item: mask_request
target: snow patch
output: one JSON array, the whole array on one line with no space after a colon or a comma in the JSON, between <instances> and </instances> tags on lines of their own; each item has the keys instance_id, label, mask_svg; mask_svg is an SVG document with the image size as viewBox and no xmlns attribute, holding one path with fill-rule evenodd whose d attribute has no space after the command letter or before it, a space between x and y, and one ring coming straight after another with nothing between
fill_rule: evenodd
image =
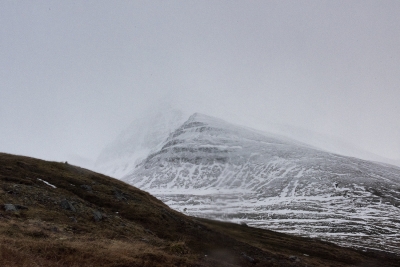
<instances>
[{"instance_id":1,"label":"snow patch","mask_svg":"<svg viewBox=\"0 0 400 267\"><path fill-rule=\"evenodd\" d=\"M50 183L39 178L36 179L38 180L53 188L58 188L54 185L50 184Z\"/></svg>"}]
</instances>

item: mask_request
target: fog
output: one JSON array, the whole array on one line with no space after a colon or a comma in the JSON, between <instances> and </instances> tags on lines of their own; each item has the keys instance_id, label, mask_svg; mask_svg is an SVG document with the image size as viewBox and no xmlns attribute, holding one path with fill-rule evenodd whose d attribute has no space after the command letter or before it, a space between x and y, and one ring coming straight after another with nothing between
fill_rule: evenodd
<instances>
[{"instance_id":1,"label":"fog","mask_svg":"<svg viewBox=\"0 0 400 267\"><path fill-rule=\"evenodd\" d=\"M149 109L157 108L159 101L167 101L181 109L201 112L230 121L266 131L273 125L285 125L291 129L299 129L291 134L308 132L338 140L356 148L400 163L400 16L400 1L136 1L97 1L1 1L0 7L0 151L31 156L54 161L68 161L85 166L90 166L102 149L135 119ZM303 135L298 137L304 141L315 138L315 134Z\"/></svg>"}]
</instances>

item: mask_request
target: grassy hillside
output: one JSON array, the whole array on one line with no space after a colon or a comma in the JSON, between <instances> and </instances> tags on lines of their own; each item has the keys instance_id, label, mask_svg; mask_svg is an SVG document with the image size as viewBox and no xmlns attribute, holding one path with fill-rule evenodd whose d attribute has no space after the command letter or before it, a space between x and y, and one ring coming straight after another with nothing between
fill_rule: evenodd
<instances>
[{"instance_id":1,"label":"grassy hillside","mask_svg":"<svg viewBox=\"0 0 400 267\"><path fill-rule=\"evenodd\" d=\"M31 158L0 153L0 266L245 266L399 266L400 259L390 255L365 253L312 239L302 238L239 225L188 217L173 210L149 194L115 179L65 163L49 162Z\"/></svg>"}]
</instances>

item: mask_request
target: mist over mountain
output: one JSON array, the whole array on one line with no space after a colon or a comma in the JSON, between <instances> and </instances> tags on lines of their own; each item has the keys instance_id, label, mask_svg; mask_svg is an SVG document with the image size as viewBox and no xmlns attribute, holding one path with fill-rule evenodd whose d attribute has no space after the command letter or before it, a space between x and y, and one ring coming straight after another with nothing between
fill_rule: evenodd
<instances>
[{"instance_id":1,"label":"mist over mountain","mask_svg":"<svg viewBox=\"0 0 400 267\"><path fill-rule=\"evenodd\" d=\"M272 133L279 135L288 137L312 146L318 149L337 154L353 157L355 157L366 160L384 163L400 167L400 160L392 159L378 155L366 150L359 147L338 137L330 135L314 132L310 130L292 126L288 125L282 125L275 123L267 123L267 132Z\"/></svg>"},{"instance_id":2,"label":"mist over mountain","mask_svg":"<svg viewBox=\"0 0 400 267\"><path fill-rule=\"evenodd\" d=\"M370 248L398 253L400 223L397 218L400 214L400 168L386 164L373 162L327 152L289 138L267 133L238 125L231 124L220 119L196 113L191 116L182 124L172 122L176 113L164 113L169 119L168 130L151 130L158 139L149 145L144 153L133 162L129 162L129 156L122 164L114 166L115 173L125 173L121 180L152 193L173 208L194 216L240 222L245 222L249 225L307 236L314 236L343 245L365 248ZM140 138L130 139L126 131L125 146L122 141L120 147L126 148L131 140L135 140L129 150L125 150L126 155L134 151ZM131 124L131 134L136 129L144 129L141 124ZM163 124L147 124L150 128L159 129ZM111 158L122 155L113 153ZM126 169L118 169L123 165Z\"/></svg>"},{"instance_id":3,"label":"mist over mountain","mask_svg":"<svg viewBox=\"0 0 400 267\"><path fill-rule=\"evenodd\" d=\"M110 144L103 149L96 161L95 166L96 170L110 176L120 178L132 171L139 162L147 157L149 153L154 152L165 139L172 132L183 123L186 119L184 112L174 109L164 104L162 108L148 111L145 116L132 122L130 126L126 129Z\"/></svg>"},{"instance_id":4,"label":"mist over mountain","mask_svg":"<svg viewBox=\"0 0 400 267\"><path fill-rule=\"evenodd\" d=\"M121 178L134 169L136 165L148 156L153 151L159 149L159 145L167 139L169 135L185 122L194 112L192 107L183 100L179 101L166 97L166 99L159 101L148 109L137 115L135 120L110 143L105 146L93 164L86 159L77 158L76 156L72 157L71 162L82 165L100 172L114 177ZM400 161L382 157L358 147L335 136L331 136L312 131L308 129L266 121L250 116L247 117L239 112L230 112L228 118L232 118L239 124L249 126L254 129L257 129L264 134L277 136L281 138L285 137L308 145L320 150L342 155L399 166L400 166ZM207 109L213 109L202 103L201 106L198 102L195 106L203 112L207 113Z\"/></svg>"}]
</instances>

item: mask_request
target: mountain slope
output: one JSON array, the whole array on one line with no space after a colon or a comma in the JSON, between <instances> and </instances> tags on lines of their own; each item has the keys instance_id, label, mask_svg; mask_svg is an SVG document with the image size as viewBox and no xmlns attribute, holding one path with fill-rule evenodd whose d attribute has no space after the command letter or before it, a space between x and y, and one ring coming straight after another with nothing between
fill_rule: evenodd
<instances>
[{"instance_id":1,"label":"mountain slope","mask_svg":"<svg viewBox=\"0 0 400 267\"><path fill-rule=\"evenodd\" d=\"M285 232L318 237L345 245L370 248L400 253L400 222L398 218L400 214L400 169L393 166L371 162L321 151L291 140L230 124L218 119L195 113L180 127L166 139L159 150L151 154L136 167L133 172L123 178L126 182L153 193L171 207L195 216L245 222L252 225Z\"/></svg>"},{"instance_id":2,"label":"mountain slope","mask_svg":"<svg viewBox=\"0 0 400 267\"><path fill-rule=\"evenodd\" d=\"M315 132L305 129L297 127L286 125L281 125L273 123L267 123L264 127L268 133L273 133L277 135L288 137L312 146L320 150L336 154L363 159L368 161L379 162L397 166L400 167L400 161L398 160L386 158L365 150L338 137L328 135Z\"/></svg>"},{"instance_id":3,"label":"mountain slope","mask_svg":"<svg viewBox=\"0 0 400 267\"><path fill-rule=\"evenodd\" d=\"M0 266L197 266L374 266L382 263L386 266L397 266L400 259L389 255L364 253L311 239L292 236L244 226L207 220L198 220L176 212L147 193L112 178L65 163L49 162L31 158L0 153L0 204L3 209L0 213Z\"/></svg>"}]
</instances>

